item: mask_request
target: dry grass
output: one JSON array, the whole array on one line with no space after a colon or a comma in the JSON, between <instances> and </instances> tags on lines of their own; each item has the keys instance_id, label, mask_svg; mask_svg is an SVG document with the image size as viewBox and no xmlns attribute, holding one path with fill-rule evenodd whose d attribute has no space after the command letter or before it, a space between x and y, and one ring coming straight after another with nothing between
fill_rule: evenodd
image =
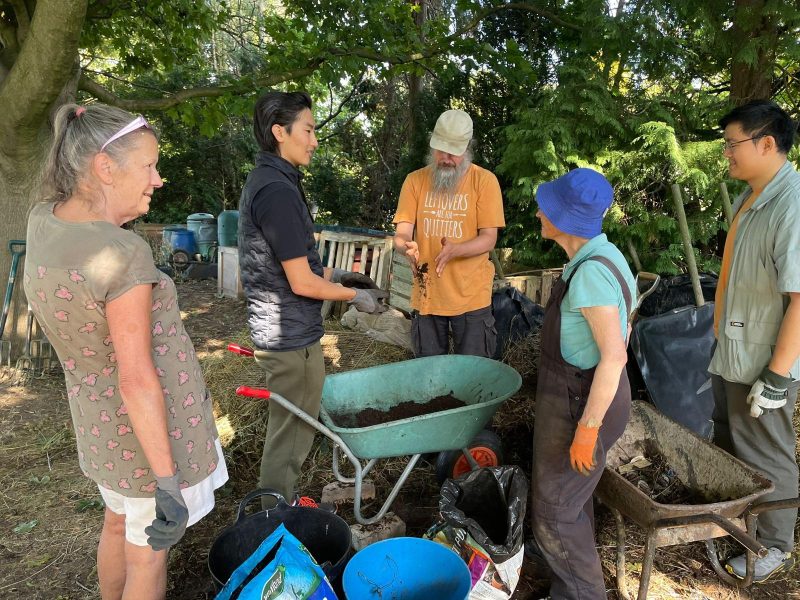
<instances>
[{"instance_id":1,"label":"dry grass","mask_svg":"<svg viewBox=\"0 0 800 600\"><path fill-rule=\"evenodd\" d=\"M507 346L501 360L519 372L523 379L523 385L519 392L502 404L495 415L492 422L494 429L502 436L507 432L513 436L521 430L533 431L535 402L534 392L536 387L537 369L540 352L540 330L533 333L521 339L511 342Z\"/></svg>"}]
</instances>

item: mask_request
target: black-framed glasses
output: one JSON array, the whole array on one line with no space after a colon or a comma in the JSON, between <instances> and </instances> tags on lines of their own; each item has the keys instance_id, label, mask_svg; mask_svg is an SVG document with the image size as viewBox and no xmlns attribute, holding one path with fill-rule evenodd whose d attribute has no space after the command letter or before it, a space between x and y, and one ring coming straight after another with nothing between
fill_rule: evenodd
<instances>
[{"instance_id":1,"label":"black-framed glasses","mask_svg":"<svg viewBox=\"0 0 800 600\"><path fill-rule=\"evenodd\" d=\"M762 133L755 136L741 140L733 141L725 141L723 144L723 151L730 151L734 149L739 145L745 142L749 141L753 141L762 138L767 134Z\"/></svg>"}]
</instances>

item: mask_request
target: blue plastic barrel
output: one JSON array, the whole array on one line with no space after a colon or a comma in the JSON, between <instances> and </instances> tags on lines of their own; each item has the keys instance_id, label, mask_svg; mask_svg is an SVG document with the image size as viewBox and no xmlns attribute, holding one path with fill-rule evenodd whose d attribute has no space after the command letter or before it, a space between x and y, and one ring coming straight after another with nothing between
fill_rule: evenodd
<instances>
[{"instance_id":1,"label":"blue plastic barrel","mask_svg":"<svg viewBox=\"0 0 800 600\"><path fill-rule=\"evenodd\" d=\"M173 252L179 250L185 251L191 258L197 251L194 232L187 229L178 229L173 231L171 237L171 248Z\"/></svg>"},{"instance_id":2,"label":"blue plastic barrel","mask_svg":"<svg viewBox=\"0 0 800 600\"><path fill-rule=\"evenodd\" d=\"M401 537L385 540L368 546L354 555L345 569L342 581L345 594L348 599L370 600L374 599L401 598L405 600L467 600L471 586L471 576L466 564L460 556L450 549L438 543L420 538Z\"/></svg>"},{"instance_id":3,"label":"blue plastic barrel","mask_svg":"<svg viewBox=\"0 0 800 600\"><path fill-rule=\"evenodd\" d=\"M168 226L163 229L162 236L164 246L171 250L172 248L172 235L177 231L182 231L186 229L184 226Z\"/></svg>"}]
</instances>

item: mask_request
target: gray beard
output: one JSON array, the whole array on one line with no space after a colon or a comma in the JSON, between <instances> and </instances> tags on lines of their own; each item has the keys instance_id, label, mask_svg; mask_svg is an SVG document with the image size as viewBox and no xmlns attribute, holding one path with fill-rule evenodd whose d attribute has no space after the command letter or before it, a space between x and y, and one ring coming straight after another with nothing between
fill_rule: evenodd
<instances>
[{"instance_id":1,"label":"gray beard","mask_svg":"<svg viewBox=\"0 0 800 600\"><path fill-rule=\"evenodd\" d=\"M454 168L440 167L433 158L432 151L428 162L432 172L433 192L436 194L451 194L455 193L462 179L466 172L472 164L470 155L466 155L460 165Z\"/></svg>"}]
</instances>

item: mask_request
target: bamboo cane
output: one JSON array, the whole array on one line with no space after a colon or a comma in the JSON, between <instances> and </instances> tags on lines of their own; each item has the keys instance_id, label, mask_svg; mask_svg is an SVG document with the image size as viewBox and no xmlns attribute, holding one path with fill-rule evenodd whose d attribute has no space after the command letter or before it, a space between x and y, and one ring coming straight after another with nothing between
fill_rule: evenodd
<instances>
[{"instance_id":1,"label":"bamboo cane","mask_svg":"<svg viewBox=\"0 0 800 600\"><path fill-rule=\"evenodd\" d=\"M722 204L725 217L729 227L729 229L732 225L733 220L732 207L729 195L725 181L720 182L720 187L722 199Z\"/></svg>"},{"instance_id":2,"label":"bamboo cane","mask_svg":"<svg viewBox=\"0 0 800 600\"><path fill-rule=\"evenodd\" d=\"M628 238L627 243L628 249L635 268L637 272L642 271L642 265L640 259L636 250L631 240Z\"/></svg>"},{"instance_id":3,"label":"bamboo cane","mask_svg":"<svg viewBox=\"0 0 800 600\"><path fill-rule=\"evenodd\" d=\"M699 274L696 263L683 202L682 195L678 183L671 186L681 237L686 255L687 265L695 297L697 307L702 307L705 303L699 278Z\"/></svg>"}]
</instances>

